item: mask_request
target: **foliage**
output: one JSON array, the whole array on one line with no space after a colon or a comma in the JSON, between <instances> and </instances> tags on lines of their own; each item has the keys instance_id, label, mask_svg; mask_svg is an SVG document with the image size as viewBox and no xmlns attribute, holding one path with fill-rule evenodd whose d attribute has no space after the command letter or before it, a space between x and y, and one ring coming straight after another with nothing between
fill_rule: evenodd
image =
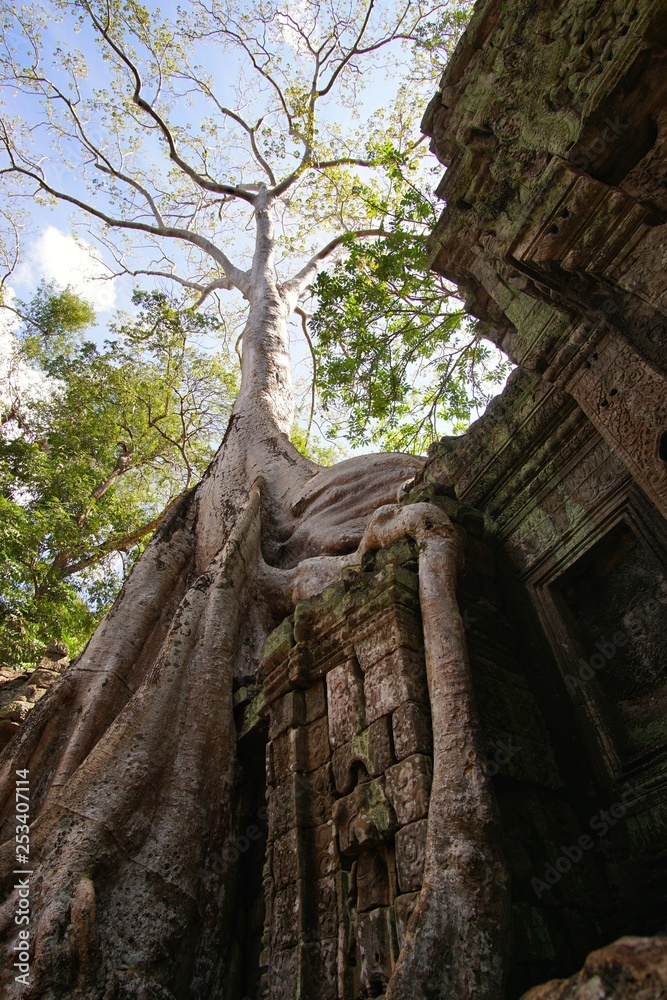
<instances>
[{"instance_id":1,"label":"foliage","mask_svg":"<svg viewBox=\"0 0 667 1000\"><path fill-rule=\"evenodd\" d=\"M510 370L480 338L446 281L429 271L424 239L435 223L435 207L422 192L405 178L406 158L390 149L385 153L392 156L391 171L395 183L404 193L392 213L387 203L376 206L387 230L381 239L348 242L346 259L318 276L313 288L318 304L311 321L317 366L317 385L322 402L333 422L333 434L343 425L352 444L378 443L383 449L422 452L441 434L447 425L465 426L474 410L482 408Z\"/></svg>"},{"instance_id":2,"label":"foliage","mask_svg":"<svg viewBox=\"0 0 667 1000\"><path fill-rule=\"evenodd\" d=\"M378 227L378 212L368 201L391 204L395 196L386 147L421 158L426 154L417 125L473 4L468 0L359 0L328 4L305 0L295 9L275 0L189 0L172 19L133 0L54 0L22 5L0 0L5 42L0 51L0 87L9 97L0 132L0 172L5 182L21 185L27 200L68 202L100 229L105 258L120 273L167 275L193 289L215 294L244 284L241 272L253 258L254 242L248 235L258 197L271 206L278 224L274 238L281 251L277 263L283 279L304 258L323 264L336 253L338 235L355 234L360 238ZM130 244L117 238L121 230L133 238ZM22 117L11 117L18 101ZM308 273L303 292L316 272Z\"/></svg>"},{"instance_id":3,"label":"foliage","mask_svg":"<svg viewBox=\"0 0 667 1000\"><path fill-rule=\"evenodd\" d=\"M290 436L290 441L299 453L321 466L331 466L341 459L341 450L334 445L325 443L320 437L312 438L300 424L295 423Z\"/></svg>"},{"instance_id":4,"label":"foliage","mask_svg":"<svg viewBox=\"0 0 667 1000\"><path fill-rule=\"evenodd\" d=\"M50 393L21 410L20 428L10 418L0 443L0 662L29 664L50 639L64 639L74 652L85 642L169 504L202 475L222 435L236 389L236 375L224 355L205 351L197 343L218 333L220 321L189 309L183 309L161 292L135 294L136 315L113 326L114 339L99 346L79 336L92 319L90 307L70 291L43 287L22 313L24 321L19 337L19 350L47 377Z\"/></svg>"},{"instance_id":5,"label":"foliage","mask_svg":"<svg viewBox=\"0 0 667 1000\"><path fill-rule=\"evenodd\" d=\"M11 186L14 206L0 250L11 272L15 206L68 205L87 221L108 273L178 283L198 306L233 292L255 318L317 308L311 324L320 397L334 425L346 431L353 442L422 450L447 421L465 421L505 370L491 371L493 359L439 277L425 275L424 234L434 222L435 207L421 191L430 179L417 123L473 5L467 0L350 0L340 4L301 0L296 9L276 0L192 0L163 14L134 0L1 0L0 89L7 97L0 127L0 183ZM181 308L158 292L138 294L139 319L118 324L102 348L81 337L90 317L70 293L47 290L23 311L22 355L55 387L41 402L7 410L4 427L21 426L1 443L0 493L4 504L5 593L21 594L24 633L0 603L4 655L23 656L57 628L76 645L109 598L111 582L140 549L166 503L199 477L221 435L235 386L228 359L195 349L196 339L221 332L209 314ZM319 460L332 461L333 453L297 427L295 445ZM268 310L260 298L269 291L285 308Z\"/></svg>"}]
</instances>

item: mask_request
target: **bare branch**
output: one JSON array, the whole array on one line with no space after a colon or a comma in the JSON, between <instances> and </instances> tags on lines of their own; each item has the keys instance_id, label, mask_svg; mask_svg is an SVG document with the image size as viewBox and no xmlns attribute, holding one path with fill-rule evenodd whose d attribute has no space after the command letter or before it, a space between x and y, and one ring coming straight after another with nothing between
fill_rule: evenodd
<instances>
[{"instance_id":1,"label":"bare branch","mask_svg":"<svg viewBox=\"0 0 667 1000\"><path fill-rule=\"evenodd\" d=\"M359 50L359 46L361 42L369 23L374 6L375 0L369 0L367 10L360 30L353 44L332 74L327 85L317 91L317 97L325 97L331 90L335 84L341 72Z\"/></svg>"},{"instance_id":2,"label":"bare branch","mask_svg":"<svg viewBox=\"0 0 667 1000\"><path fill-rule=\"evenodd\" d=\"M212 257L222 268L230 282L244 294L248 289L248 274L232 264L227 255L206 237L187 229L163 225L153 225L138 221L115 218L74 196L54 188L39 174L17 163L5 129L2 122L3 142L11 162L11 167L0 170L0 175L15 173L27 177L36 182L39 188L57 199L71 204L113 228L144 232L161 237L179 239L197 246Z\"/></svg>"},{"instance_id":3,"label":"bare branch","mask_svg":"<svg viewBox=\"0 0 667 1000\"><path fill-rule=\"evenodd\" d=\"M121 46L111 37L108 24L104 26L96 16L88 0L83 0L85 8L88 12L93 24L108 45L126 67L135 83L132 98L133 103L151 118L161 133L168 147L170 159L201 188L219 194L225 194L242 199L251 204L254 204L254 195L241 186L216 182L202 175L183 159L178 152L171 130L161 115L142 96L143 84L138 69Z\"/></svg>"},{"instance_id":4,"label":"bare branch","mask_svg":"<svg viewBox=\"0 0 667 1000\"><path fill-rule=\"evenodd\" d=\"M262 122L261 117L255 126L250 126L241 115L221 103L207 82L198 78L192 71L187 77L194 83L213 101L220 114L232 120L246 132L250 140L252 152L258 164L267 176L271 185L275 186L277 182L273 171L268 162L262 154L257 145L256 138L256 133Z\"/></svg>"},{"instance_id":5,"label":"bare branch","mask_svg":"<svg viewBox=\"0 0 667 1000\"><path fill-rule=\"evenodd\" d=\"M142 184L135 179L106 164L97 163L96 168L106 174L122 181L136 190L144 197L150 208L158 226L164 227L165 223L152 195Z\"/></svg>"},{"instance_id":6,"label":"bare branch","mask_svg":"<svg viewBox=\"0 0 667 1000\"><path fill-rule=\"evenodd\" d=\"M207 283L198 282L193 280L183 278L177 274L156 269L132 269L124 268L123 273L136 277L140 276L161 277L175 282L183 287L201 293L193 308L199 308L208 296L216 290L230 290L233 286L227 277L219 278Z\"/></svg>"},{"instance_id":7,"label":"bare branch","mask_svg":"<svg viewBox=\"0 0 667 1000\"><path fill-rule=\"evenodd\" d=\"M88 556L69 564L62 568L59 575L64 578L75 574L98 562L106 555L116 552L126 552L158 527L172 508L182 497L186 491L182 491L169 503L159 515L139 528L125 535L113 539L109 539L101 544Z\"/></svg>"}]
</instances>

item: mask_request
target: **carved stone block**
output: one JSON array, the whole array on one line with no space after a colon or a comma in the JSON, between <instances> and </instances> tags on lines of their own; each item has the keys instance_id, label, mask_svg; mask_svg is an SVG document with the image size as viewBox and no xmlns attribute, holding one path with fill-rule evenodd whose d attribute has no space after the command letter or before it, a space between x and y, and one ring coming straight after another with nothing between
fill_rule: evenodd
<instances>
[{"instance_id":1,"label":"carved stone block","mask_svg":"<svg viewBox=\"0 0 667 1000\"><path fill-rule=\"evenodd\" d=\"M352 659L336 667L326 675L330 743L333 749L342 746L365 727L364 691L362 674L356 660Z\"/></svg>"},{"instance_id":2,"label":"carved stone block","mask_svg":"<svg viewBox=\"0 0 667 1000\"><path fill-rule=\"evenodd\" d=\"M297 882L292 882L283 889L277 891L273 899L271 909L270 937L272 952L281 951L297 946L302 926L301 887Z\"/></svg>"},{"instance_id":3,"label":"carved stone block","mask_svg":"<svg viewBox=\"0 0 667 1000\"><path fill-rule=\"evenodd\" d=\"M421 754L414 754L392 767L386 773L386 787L387 795L393 807L400 825L404 825L423 818L428 813L432 776L431 759Z\"/></svg>"},{"instance_id":4,"label":"carved stone block","mask_svg":"<svg viewBox=\"0 0 667 1000\"><path fill-rule=\"evenodd\" d=\"M297 829L292 829L275 840L272 847L273 865L273 879L277 891L296 881L303 873L300 869L299 835Z\"/></svg>"},{"instance_id":5,"label":"carved stone block","mask_svg":"<svg viewBox=\"0 0 667 1000\"><path fill-rule=\"evenodd\" d=\"M371 721L392 712L405 702L411 701L424 704L428 704L428 695L423 657L412 650L398 649L389 654L368 668L364 676L364 687L367 720Z\"/></svg>"},{"instance_id":6,"label":"carved stone block","mask_svg":"<svg viewBox=\"0 0 667 1000\"><path fill-rule=\"evenodd\" d=\"M285 951L276 952L271 955L269 974L269 1000L293 1000L299 979L299 948L298 946Z\"/></svg>"},{"instance_id":7,"label":"carved stone block","mask_svg":"<svg viewBox=\"0 0 667 1000\"><path fill-rule=\"evenodd\" d=\"M368 996L378 996L381 988L386 987L392 974L397 954L397 948L393 914L391 907L373 909L370 913L359 914L357 924L357 937L360 959L362 988Z\"/></svg>"},{"instance_id":8,"label":"carved stone block","mask_svg":"<svg viewBox=\"0 0 667 1000\"><path fill-rule=\"evenodd\" d=\"M341 853L355 855L363 845L377 846L390 839L397 827L395 813L388 800L384 786L383 777L357 785L352 793L338 800L334 805L333 818L337 829Z\"/></svg>"},{"instance_id":9,"label":"carved stone block","mask_svg":"<svg viewBox=\"0 0 667 1000\"><path fill-rule=\"evenodd\" d=\"M295 776L288 775L270 791L267 797L268 817L268 840L271 842L297 826L298 820L297 806L298 802L295 792Z\"/></svg>"},{"instance_id":10,"label":"carved stone block","mask_svg":"<svg viewBox=\"0 0 667 1000\"><path fill-rule=\"evenodd\" d=\"M332 875L304 885L304 892L308 892L309 896L313 901L313 911L314 930L319 940L337 938L338 932L338 911L336 877Z\"/></svg>"},{"instance_id":11,"label":"carved stone block","mask_svg":"<svg viewBox=\"0 0 667 1000\"><path fill-rule=\"evenodd\" d=\"M310 723L326 713L327 707L324 681L318 681L317 683L308 688L305 692L305 714L304 723Z\"/></svg>"},{"instance_id":12,"label":"carved stone block","mask_svg":"<svg viewBox=\"0 0 667 1000\"><path fill-rule=\"evenodd\" d=\"M265 678L281 663L286 660L292 647L294 646L293 621L288 618L283 621L268 637L265 644L262 664Z\"/></svg>"},{"instance_id":13,"label":"carved stone block","mask_svg":"<svg viewBox=\"0 0 667 1000\"><path fill-rule=\"evenodd\" d=\"M394 901L394 908L398 947L399 951L402 947L409 920L419 897L419 892L412 892L397 896Z\"/></svg>"},{"instance_id":14,"label":"carved stone block","mask_svg":"<svg viewBox=\"0 0 667 1000\"><path fill-rule=\"evenodd\" d=\"M409 825L398 831L395 840L396 863L399 887L402 893L408 893L420 889L422 884L427 825L427 820L423 819Z\"/></svg>"},{"instance_id":15,"label":"carved stone block","mask_svg":"<svg viewBox=\"0 0 667 1000\"><path fill-rule=\"evenodd\" d=\"M273 779L277 784L285 781L287 776L297 770L297 747L295 743L295 734L296 730L290 729L281 734L269 744L271 749Z\"/></svg>"},{"instance_id":16,"label":"carved stone block","mask_svg":"<svg viewBox=\"0 0 667 1000\"><path fill-rule=\"evenodd\" d=\"M420 622L416 615L401 607L395 606L382 614L373 616L371 620L355 628L353 632L353 642L355 653L362 669L365 672L385 657L402 648L419 653L423 648L423 636Z\"/></svg>"},{"instance_id":17,"label":"carved stone block","mask_svg":"<svg viewBox=\"0 0 667 1000\"><path fill-rule=\"evenodd\" d=\"M432 739L430 713L426 707L414 702L407 702L397 708L392 717L392 723L394 746L396 756L399 761L415 753L431 754L432 750Z\"/></svg>"},{"instance_id":18,"label":"carved stone block","mask_svg":"<svg viewBox=\"0 0 667 1000\"><path fill-rule=\"evenodd\" d=\"M265 769L267 785L270 787L274 785L276 780L275 774L274 757L274 746L272 741L269 741L266 746L265 755Z\"/></svg>"},{"instance_id":19,"label":"carved stone block","mask_svg":"<svg viewBox=\"0 0 667 1000\"><path fill-rule=\"evenodd\" d=\"M290 686L296 688L308 688L312 683L311 675L312 661L311 652L307 644L301 642L296 644L290 651L288 657L288 669Z\"/></svg>"},{"instance_id":20,"label":"carved stone block","mask_svg":"<svg viewBox=\"0 0 667 1000\"><path fill-rule=\"evenodd\" d=\"M297 814L299 823L306 827L320 826L327 823L331 818L334 801L333 780L331 765L328 763L307 774L295 776Z\"/></svg>"},{"instance_id":21,"label":"carved stone block","mask_svg":"<svg viewBox=\"0 0 667 1000\"><path fill-rule=\"evenodd\" d=\"M269 727L269 738L274 739L291 727L299 726L305 722L305 708L303 692L296 690L289 692L275 702L271 707Z\"/></svg>"},{"instance_id":22,"label":"carved stone block","mask_svg":"<svg viewBox=\"0 0 667 1000\"><path fill-rule=\"evenodd\" d=\"M305 990L297 992L293 983L291 996L315 997L319 1000L338 1000L338 944L337 937L332 938L314 937L308 935L303 947L304 963L307 969L307 986Z\"/></svg>"},{"instance_id":23,"label":"carved stone block","mask_svg":"<svg viewBox=\"0 0 667 1000\"><path fill-rule=\"evenodd\" d=\"M330 822L311 829L302 831L305 866L304 864L305 874L309 879L320 879L334 874L338 866L338 852L336 843L333 823Z\"/></svg>"},{"instance_id":24,"label":"carved stone block","mask_svg":"<svg viewBox=\"0 0 667 1000\"><path fill-rule=\"evenodd\" d=\"M294 736L296 748L295 758L298 770L308 772L320 767L328 761L330 756L328 725L327 718L325 714L313 722L294 731Z\"/></svg>"},{"instance_id":25,"label":"carved stone block","mask_svg":"<svg viewBox=\"0 0 667 1000\"><path fill-rule=\"evenodd\" d=\"M389 874L386 860L380 852L373 850L363 850L356 863L357 902L356 908L358 912L364 912L379 906L388 906L390 902L390 891Z\"/></svg>"},{"instance_id":26,"label":"carved stone block","mask_svg":"<svg viewBox=\"0 0 667 1000\"><path fill-rule=\"evenodd\" d=\"M369 777L375 777L382 773L394 763L391 740L390 717L385 717L377 720L346 744L335 750L332 756L333 771L336 790L342 794L350 791L355 781L355 764L361 764Z\"/></svg>"}]
</instances>

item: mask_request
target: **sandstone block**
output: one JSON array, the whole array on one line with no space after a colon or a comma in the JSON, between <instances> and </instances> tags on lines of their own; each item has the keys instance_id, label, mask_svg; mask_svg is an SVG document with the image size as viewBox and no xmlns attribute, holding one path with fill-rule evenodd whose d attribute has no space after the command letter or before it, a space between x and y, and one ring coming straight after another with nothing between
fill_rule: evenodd
<instances>
[{"instance_id":1,"label":"sandstone block","mask_svg":"<svg viewBox=\"0 0 667 1000\"><path fill-rule=\"evenodd\" d=\"M359 914L357 924L357 941L360 955L361 983L368 996L379 996L380 989L384 990L390 979L397 955L397 943L392 909L388 907L374 909L368 913Z\"/></svg>"},{"instance_id":2,"label":"sandstone block","mask_svg":"<svg viewBox=\"0 0 667 1000\"><path fill-rule=\"evenodd\" d=\"M390 718L386 716L377 720L343 746L335 750L332 756L333 771L336 790L341 794L351 791L355 780L355 765L362 764L368 776L375 777L382 773L395 762L391 742Z\"/></svg>"},{"instance_id":3,"label":"sandstone block","mask_svg":"<svg viewBox=\"0 0 667 1000\"><path fill-rule=\"evenodd\" d=\"M427 820L423 819L409 825L398 831L395 841L396 862L399 887L402 893L409 893L420 889L422 884L427 826Z\"/></svg>"},{"instance_id":4,"label":"sandstone block","mask_svg":"<svg viewBox=\"0 0 667 1000\"><path fill-rule=\"evenodd\" d=\"M428 704L428 695L424 663L421 654L405 649L399 649L388 654L382 659L366 669L364 676L364 689L367 720L370 721L391 713L404 703L409 701Z\"/></svg>"},{"instance_id":5,"label":"sandstone block","mask_svg":"<svg viewBox=\"0 0 667 1000\"><path fill-rule=\"evenodd\" d=\"M425 706L414 702L406 702L398 707L392 717L392 725L394 745L396 756L399 761L415 753L431 754L432 750L432 739L430 713Z\"/></svg>"},{"instance_id":6,"label":"sandstone block","mask_svg":"<svg viewBox=\"0 0 667 1000\"><path fill-rule=\"evenodd\" d=\"M354 735L363 730L365 725L365 711L363 678L356 660L352 659L330 671L326 676L328 712L329 716L329 736L332 749L339 747L352 739Z\"/></svg>"},{"instance_id":7,"label":"sandstone block","mask_svg":"<svg viewBox=\"0 0 667 1000\"><path fill-rule=\"evenodd\" d=\"M355 855L363 845L378 846L390 839L397 827L395 814L386 795L383 777L357 785L352 793L336 801L333 810L333 818L337 829L340 849L342 853Z\"/></svg>"},{"instance_id":8,"label":"sandstone block","mask_svg":"<svg viewBox=\"0 0 667 1000\"><path fill-rule=\"evenodd\" d=\"M380 852L373 850L363 850L356 863L357 899L357 912L364 912L379 906L388 906L390 902L390 883L387 862Z\"/></svg>"},{"instance_id":9,"label":"sandstone block","mask_svg":"<svg viewBox=\"0 0 667 1000\"><path fill-rule=\"evenodd\" d=\"M388 769L386 773L386 787L387 795L395 811L399 824L404 825L426 817L429 805L432 775L432 765L430 757L420 754L414 754Z\"/></svg>"}]
</instances>

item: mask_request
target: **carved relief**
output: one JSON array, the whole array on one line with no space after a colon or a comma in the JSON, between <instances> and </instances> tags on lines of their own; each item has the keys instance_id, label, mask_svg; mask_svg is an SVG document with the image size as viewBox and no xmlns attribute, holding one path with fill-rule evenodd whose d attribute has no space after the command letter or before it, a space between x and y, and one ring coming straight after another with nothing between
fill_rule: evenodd
<instances>
[{"instance_id":1,"label":"carved relief","mask_svg":"<svg viewBox=\"0 0 667 1000\"><path fill-rule=\"evenodd\" d=\"M569 390L602 434L622 456L638 481L663 513L667 516L667 466L658 459L657 444L660 433L667 427L667 381L633 351L629 344L616 332L610 331L606 337L589 356L570 383Z\"/></svg>"},{"instance_id":2,"label":"carved relief","mask_svg":"<svg viewBox=\"0 0 667 1000\"><path fill-rule=\"evenodd\" d=\"M268 844L264 970L265 995L272 1000L300 995L320 997L322 984L336 1000L358 1000L383 994L391 976L402 936L421 882L432 767L432 738L415 575L390 564L348 591L341 585L337 601L296 607L293 632L285 622L268 641L266 657L269 731ZM288 690L282 691L274 679L287 676ZM302 668L292 669L298 655Z\"/></svg>"}]
</instances>

